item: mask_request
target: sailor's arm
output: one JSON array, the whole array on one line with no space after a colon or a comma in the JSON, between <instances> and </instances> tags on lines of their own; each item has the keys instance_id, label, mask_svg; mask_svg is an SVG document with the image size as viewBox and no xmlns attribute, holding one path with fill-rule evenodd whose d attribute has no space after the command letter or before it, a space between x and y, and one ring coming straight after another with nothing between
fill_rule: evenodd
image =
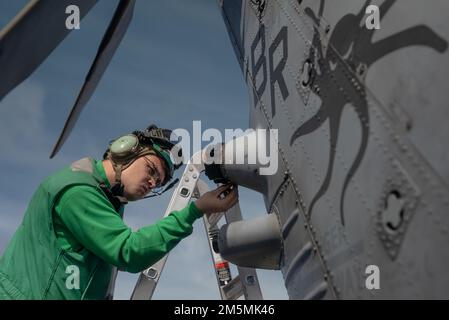
<instances>
[{"instance_id":1,"label":"sailor's arm","mask_svg":"<svg viewBox=\"0 0 449 320\"><path fill-rule=\"evenodd\" d=\"M60 210L59 215L61 219L76 239L87 249L105 261L129 272L140 272L158 261L172 249L184 238L191 234L193 230L192 225L196 219L202 216L202 212L197 208L195 204L191 203L182 210L176 211L154 223L134 231L125 224L109 202L95 188L88 186L79 186L74 190L65 193L61 198L59 206Z\"/></svg>"}]
</instances>

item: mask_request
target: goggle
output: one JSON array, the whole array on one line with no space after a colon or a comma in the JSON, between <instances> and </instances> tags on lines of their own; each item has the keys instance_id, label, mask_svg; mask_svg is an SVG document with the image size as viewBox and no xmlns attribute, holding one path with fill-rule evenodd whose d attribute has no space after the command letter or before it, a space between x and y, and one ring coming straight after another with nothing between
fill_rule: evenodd
<instances>
[{"instance_id":1,"label":"goggle","mask_svg":"<svg viewBox=\"0 0 449 320\"><path fill-rule=\"evenodd\" d=\"M161 176L156 166L148 157L144 157L146 161L146 163L148 170L148 174L150 178L154 181L154 186L152 190L153 193L157 193L161 191L163 186L162 184L163 182L161 178Z\"/></svg>"},{"instance_id":2,"label":"goggle","mask_svg":"<svg viewBox=\"0 0 449 320\"><path fill-rule=\"evenodd\" d=\"M149 170L148 172L150 177L152 178L155 183L155 187L153 187L149 195L143 198L145 199L153 197L162 195L165 192L169 190L174 187L179 180L179 178L177 178L173 181L166 187L164 189L165 183L163 183L158 170L157 169L156 165L150 160L146 157L145 157ZM168 181L166 176L165 181Z\"/></svg>"}]
</instances>

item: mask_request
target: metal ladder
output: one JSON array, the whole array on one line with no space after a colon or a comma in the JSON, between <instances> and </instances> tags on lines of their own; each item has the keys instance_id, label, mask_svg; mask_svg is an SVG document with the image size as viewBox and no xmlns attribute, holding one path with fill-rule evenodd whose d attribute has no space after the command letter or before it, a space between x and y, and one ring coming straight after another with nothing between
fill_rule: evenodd
<instances>
[{"instance_id":1,"label":"metal ladder","mask_svg":"<svg viewBox=\"0 0 449 320\"><path fill-rule=\"evenodd\" d=\"M255 269L251 268L237 267L238 271L238 276L233 279L232 278L228 262L223 260L220 255L213 250L213 237L218 234L218 228L217 224L224 214L227 223L237 221L242 219L239 205L238 203L226 213L218 213L208 216L204 215L203 220L208 238L209 246L216 274L217 282L222 300L234 300L243 296L248 300L261 300L262 296L257 275ZM188 162L179 184L173 194L166 211L164 217L176 210L180 210L187 206L192 197L197 198L209 191L208 185L199 177L205 168L202 159L203 150L195 154ZM141 273L131 296L131 300L150 300L152 297L166 262L168 254L156 263Z\"/></svg>"}]
</instances>

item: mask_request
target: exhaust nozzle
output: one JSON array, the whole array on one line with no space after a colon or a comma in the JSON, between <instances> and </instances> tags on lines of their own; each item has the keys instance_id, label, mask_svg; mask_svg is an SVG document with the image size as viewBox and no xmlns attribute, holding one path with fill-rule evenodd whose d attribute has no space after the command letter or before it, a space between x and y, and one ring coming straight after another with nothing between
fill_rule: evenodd
<instances>
[{"instance_id":1,"label":"exhaust nozzle","mask_svg":"<svg viewBox=\"0 0 449 320\"><path fill-rule=\"evenodd\" d=\"M224 225L220 229L218 236L214 239L216 242L214 246L218 251L222 258L236 265L243 267L276 270L280 270L280 265L282 253L282 243L280 226L276 214L269 214L264 216L248 220L243 220Z\"/></svg>"},{"instance_id":2,"label":"exhaust nozzle","mask_svg":"<svg viewBox=\"0 0 449 320\"><path fill-rule=\"evenodd\" d=\"M214 159L212 163L204 165L207 177L217 183L224 183L231 181L237 184L259 192L266 195L268 188L268 176L273 175L277 172L278 164L277 130L268 130L259 129L251 131L245 135L236 138L224 144L218 145L211 148L208 156Z\"/></svg>"}]
</instances>

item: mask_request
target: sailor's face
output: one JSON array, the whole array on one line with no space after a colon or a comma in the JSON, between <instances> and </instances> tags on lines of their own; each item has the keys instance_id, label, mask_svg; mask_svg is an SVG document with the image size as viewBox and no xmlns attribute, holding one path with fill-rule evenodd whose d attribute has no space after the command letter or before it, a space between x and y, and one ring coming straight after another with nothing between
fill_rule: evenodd
<instances>
[{"instance_id":1,"label":"sailor's face","mask_svg":"<svg viewBox=\"0 0 449 320\"><path fill-rule=\"evenodd\" d=\"M139 158L123 171L121 177L122 184L124 185L124 195L129 201L133 201L141 199L149 193L153 189L160 186L165 178L164 166L162 160L156 156L152 155L148 155Z\"/></svg>"}]
</instances>

